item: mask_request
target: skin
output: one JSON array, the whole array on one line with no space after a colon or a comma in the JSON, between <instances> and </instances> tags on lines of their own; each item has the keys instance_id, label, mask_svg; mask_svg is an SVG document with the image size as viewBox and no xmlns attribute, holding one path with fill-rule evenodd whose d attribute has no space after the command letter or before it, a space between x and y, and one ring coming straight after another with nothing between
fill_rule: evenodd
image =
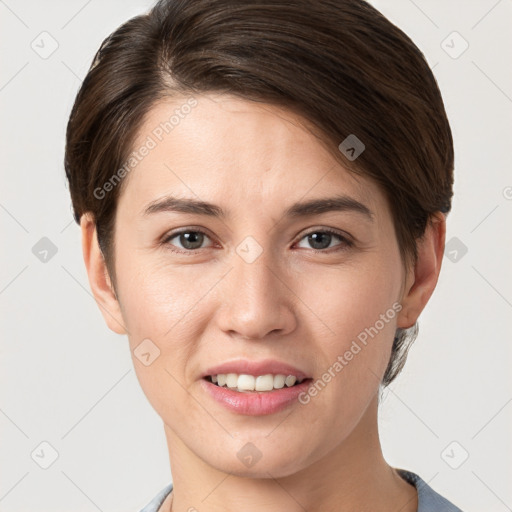
<instances>
[{"instance_id":1,"label":"skin","mask_svg":"<svg viewBox=\"0 0 512 512\"><path fill-rule=\"evenodd\" d=\"M83 253L92 290L109 328L128 337L137 376L146 396L163 421L175 488L159 510L185 511L193 507L202 512L249 511L417 511L417 492L383 459L377 423L379 385L388 362L395 330L413 326L435 288L441 265L445 235L445 216L436 214L418 245L418 263L407 270L401 258L389 206L382 192L374 182L346 170L306 128L298 116L278 107L260 104L225 95L195 96L199 104L128 174L117 208L115 236L115 293L97 243L94 220L88 213L81 218ZM241 357L254 360L272 358L291 363L317 380L343 354L362 331L375 323L396 302L403 308L307 405L295 404L278 413L255 417L229 412L200 389L200 374L210 366ZM285 208L297 201L331 196L335 193L347 195L369 207L374 220L354 211L332 212L296 219L282 217ZM212 202L229 211L226 220L176 212L142 213L149 203L168 194ZM155 105L140 130L135 148L181 103L176 98ZM201 248L187 254L174 253L171 249L186 252L182 236L162 242L174 230L189 227L206 232ZM306 235L329 227L350 235L352 246L333 235L317 253ZM253 263L247 263L235 250L246 236L252 236L264 251ZM161 355L146 367L132 352L147 337L159 348ZM236 454L248 441L257 446L263 457L249 469L241 463Z\"/></svg>"}]
</instances>

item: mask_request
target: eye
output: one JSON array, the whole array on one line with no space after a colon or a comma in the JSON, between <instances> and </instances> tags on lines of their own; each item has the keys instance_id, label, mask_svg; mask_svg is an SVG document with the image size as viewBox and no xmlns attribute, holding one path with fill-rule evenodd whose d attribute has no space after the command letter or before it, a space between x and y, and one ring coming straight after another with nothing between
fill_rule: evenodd
<instances>
[{"instance_id":1,"label":"eye","mask_svg":"<svg viewBox=\"0 0 512 512\"><path fill-rule=\"evenodd\" d=\"M172 233L163 239L162 244L166 246L170 246L173 252L184 253L191 253L203 248L204 241L210 239L208 235L203 231L195 229L185 229ZM308 233L301 238L301 241L306 239L315 252L329 252L325 249L333 248L332 241L337 239L341 242L334 245L336 251L345 249L354 245L346 236L334 230L328 229L318 229ZM175 238L178 242L171 243ZM171 247L179 247L176 250Z\"/></svg>"},{"instance_id":2,"label":"eye","mask_svg":"<svg viewBox=\"0 0 512 512\"><path fill-rule=\"evenodd\" d=\"M301 240L306 239L315 251L322 252L328 252L324 250L332 247L331 243L334 239L338 239L342 242L336 245L335 244L336 250L342 250L352 246L353 244L346 236L336 231L329 229L317 229L306 234Z\"/></svg>"},{"instance_id":3,"label":"eye","mask_svg":"<svg viewBox=\"0 0 512 512\"><path fill-rule=\"evenodd\" d=\"M176 238L178 242L183 250L175 250L171 248L174 252L191 252L203 248L202 246L205 240L210 238L202 231L198 230L186 229L171 234L162 241L162 244L172 246L176 245L170 242Z\"/></svg>"}]
</instances>

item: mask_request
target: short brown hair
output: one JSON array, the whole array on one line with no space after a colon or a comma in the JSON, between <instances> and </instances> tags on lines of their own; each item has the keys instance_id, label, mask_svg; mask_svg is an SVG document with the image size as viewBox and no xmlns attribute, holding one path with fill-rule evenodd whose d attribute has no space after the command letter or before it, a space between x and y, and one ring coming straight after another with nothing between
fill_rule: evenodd
<instances>
[{"instance_id":1,"label":"short brown hair","mask_svg":"<svg viewBox=\"0 0 512 512\"><path fill-rule=\"evenodd\" d=\"M163 98L210 92L223 93L287 108L301 116L346 168L375 180L389 201L401 254L406 265L416 259L416 245L433 213L450 211L453 182L453 142L441 95L435 79L422 53L408 37L364 0L160 0L148 13L129 19L104 40L78 93L67 125L65 165L76 222L86 212L92 213L96 223L99 243L114 285L115 273L113 255L115 210L122 186L115 187L102 199L94 191L102 187L125 162L144 119L153 106ZM398 330L382 385L388 385L401 370L416 329L412 332ZM350 135L355 135L366 147L356 160L349 159L337 147Z\"/></svg>"}]
</instances>

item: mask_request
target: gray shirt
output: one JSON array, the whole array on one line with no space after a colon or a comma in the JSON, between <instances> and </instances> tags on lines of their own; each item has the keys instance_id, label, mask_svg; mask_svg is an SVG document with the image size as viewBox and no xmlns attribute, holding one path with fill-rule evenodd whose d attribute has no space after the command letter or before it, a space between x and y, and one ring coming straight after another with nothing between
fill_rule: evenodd
<instances>
[{"instance_id":1,"label":"gray shirt","mask_svg":"<svg viewBox=\"0 0 512 512\"><path fill-rule=\"evenodd\" d=\"M412 484L416 488L418 496L418 507L417 512L462 512L461 510L436 492L420 477L416 474L410 471L396 468L400 475L408 482ZM140 512L157 512L167 496L171 493L173 486L171 482L155 496Z\"/></svg>"}]
</instances>

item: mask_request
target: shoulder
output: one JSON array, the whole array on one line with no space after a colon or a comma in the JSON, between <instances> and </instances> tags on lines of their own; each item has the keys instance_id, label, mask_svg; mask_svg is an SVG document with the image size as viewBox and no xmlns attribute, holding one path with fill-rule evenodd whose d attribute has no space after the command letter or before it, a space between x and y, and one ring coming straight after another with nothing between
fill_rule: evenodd
<instances>
[{"instance_id":1,"label":"shoulder","mask_svg":"<svg viewBox=\"0 0 512 512\"><path fill-rule=\"evenodd\" d=\"M161 506L165 500L167 496L172 492L173 486L172 482L165 487L148 503L139 511L142 512L158 512Z\"/></svg>"},{"instance_id":2,"label":"shoulder","mask_svg":"<svg viewBox=\"0 0 512 512\"><path fill-rule=\"evenodd\" d=\"M418 512L463 512L463 511L431 488L420 476L408 470L396 468L401 477L411 484L415 486L418 496Z\"/></svg>"}]
</instances>

